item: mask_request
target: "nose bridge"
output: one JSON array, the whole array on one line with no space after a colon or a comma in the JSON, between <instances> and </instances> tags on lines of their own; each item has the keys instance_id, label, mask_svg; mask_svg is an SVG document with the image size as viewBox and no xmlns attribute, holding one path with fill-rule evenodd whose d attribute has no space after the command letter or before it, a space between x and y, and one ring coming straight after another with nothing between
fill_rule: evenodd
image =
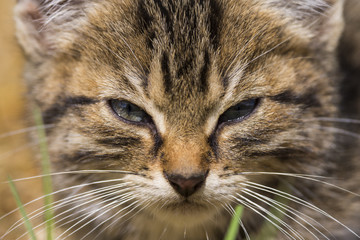
<instances>
[{"instance_id":1,"label":"nose bridge","mask_svg":"<svg viewBox=\"0 0 360 240\"><path fill-rule=\"evenodd\" d=\"M164 141L164 152L163 159L162 163L164 171L170 174L174 174L179 175L186 177L190 177L207 172L208 168L208 161L207 156L209 150L205 140L198 137L192 137L186 136L178 137L170 137Z\"/></svg>"}]
</instances>

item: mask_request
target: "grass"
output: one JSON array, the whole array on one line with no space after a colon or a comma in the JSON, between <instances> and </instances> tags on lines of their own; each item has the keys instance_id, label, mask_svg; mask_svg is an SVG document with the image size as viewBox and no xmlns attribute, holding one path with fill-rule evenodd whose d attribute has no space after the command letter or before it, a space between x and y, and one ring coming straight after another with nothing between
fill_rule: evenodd
<instances>
[{"instance_id":1,"label":"grass","mask_svg":"<svg viewBox=\"0 0 360 240\"><path fill-rule=\"evenodd\" d=\"M54 239L54 224L53 220L54 214L52 210L53 197L52 194L53 192L51 174L50 160L49 156L45 130L40 110L37 107L34 111L34 116L35 122L37 126L37 133L38 137L41 156L42 176L43 174L42 180L44 199L44 209L45 207L44 216L44 221L46 229L46 235L45 239L50 240ZM11 190L23 219L26 228L31 240L36 240L36 236L32 225L28 217L23 204L22 203L18 192L14 183L9 176L8 179Z\"/></svg>"},{"instance_id":2,"label":"grass","mask_svg":"<svg viewBox=\"0 0 360 240\"><path fill-rule=\"evenodd\" d=\"M11 191L15 199L17 205L24 221L25 226L29 234L31 240L36 240L36 238L31 222L30 222L25 209L23 205L16 187L11 177L8 177L8 181L10 186Z\"/></svg>"},{"instance_id":3,"label":"grass","mask_svg":"<svg viewBox=\"0 0 360 240\"><path fill-rule=\"evenodd\" d=\"M240 221L243 214L244 206L238 205L235 209L235 213L231 220L228 230L225 236L224 240L234 240L237 238L239 231ZM251 239L259 240L270 239L275 239L278 232L278 228L268 221L265 221L263 225L255 236L251 236ZM269 208L270 215L269 213L267 217L274 220L275 222L279 222L270 216L272 215L281 220L283 219L285 214L279 211L274 207ZM288 204L288 199L280 197L281 196L276 196L273 200L277 201L285 206ZM280 184L279 190L287 193L289 189L284 184Z\"/></svg>"},{"instance_id":4,"label":"grass","mask_svg":"<svg viewBox=\"0 0 360 240\"><path fill-rule=\"evenodd\" d=\"M238 234L239 230L239 223L241 219L243 212L244 208L242 205L238 205L235 209L235 213L232 219L231 220L228 230L225 236L224 240L235 240Z\"/></svg>"},{"instance_id":5,"label":"grass","mask_svg":"<svg viewBox=\"0 0 360 240\"><path fill-rule=\"evenodd\" d=\"M46 239L50 240L53 239L54 222L53 221L54 214L52 210L53 197L52 192L53 192L51 174L50 160L46 138L46 134L43 122L41 113L39 108L35 108L34 114L35 122L38 128L38 136L40 143L40 148L42 163L42 172L43 176L42 178L44 198L44 202L45 210L44 217L46 225Z\"/></svg>"}]
</instances>

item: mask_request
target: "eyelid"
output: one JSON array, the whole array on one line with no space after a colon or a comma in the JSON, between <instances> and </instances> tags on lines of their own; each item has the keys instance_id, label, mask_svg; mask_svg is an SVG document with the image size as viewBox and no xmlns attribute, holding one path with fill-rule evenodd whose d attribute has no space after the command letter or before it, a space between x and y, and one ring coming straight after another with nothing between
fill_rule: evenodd
<instances>
[{"instance_id":1,"label":"eyelid","mask_svg":"<svg viewBox=\"0 0 360 240\"><path fill-rule=\"evenodd\" d=\"M240 122L246 119L252 115L260 104L261 100L261 98L251 98L253 99L248 99L240 102L230 107L219 116L218 123L218 128L219 126L220 125L227 124L236 123ZM248 101L250 101L253 100L254 102L252 109L250 109L248 113L243 115L236 118L231 119L227 120L221 121L222 116L228 112L230 110L240 104L245 103Z\"/></svg>"},{"instance_id":2,"label":"eyelid","mask_svg":"<svg viewBox=\"0 0 360 240\"><path fill-rule=\"evenodd\" d=\"M129 101L120 99L110 99L108 100L107 101L107 105L109 108L109 109L116 118L128 124L142 125L147 124L153 124L151 116L143 109L137 105ZM121 102L125 102L132 105L144 113L145 115L144 121L134 121L130 119L125 118L124 116L120 116L118 112L114 109L113 104L116 101Z\"/></svg>"}]
</instances>

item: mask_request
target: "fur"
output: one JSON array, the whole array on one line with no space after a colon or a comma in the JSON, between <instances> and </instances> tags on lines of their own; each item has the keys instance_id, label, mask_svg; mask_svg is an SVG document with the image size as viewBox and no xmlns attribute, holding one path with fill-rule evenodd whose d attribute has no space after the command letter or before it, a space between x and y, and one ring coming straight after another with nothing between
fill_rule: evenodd
<instances>
[{"instance_id":1,"label":"fur","mask_svg":"<svg viewBox=\"0 0 360 240\"><path fill-rule=\"evenodd\" d=\"M262 223L272 219L282 227L275 239L307 239L322 238L351 239L359 238L359 198L334 186L332 182L320 183L318 176L344 179L345 188L359 193L358 180L359 165L355 155L343 158L334 121L323 121L338 118L340 97L339 90L341 79L337 62L337 47L343 28L343 1L325 0L308 1L254 0L178 0L110 0L106 1L58 0L20 0L16 8L16 18L19 40L27 57L27 66L25 72L29 101L42 109L44 122L55 126L47 131L53 172L92 170L101 170L111 172L106 174L88 172L54 176L55 185L58 190L78 185L77 193L86 194L101 187L112 187L111 183L82 187L84 182L96 182L117 179L123 184L107 197L99 198L97 194L87 194L85 202L75 201L58 213L71 209L73 222L63 227L60 239L77 229L71 236L75 239L101 237L105 239L222 239L231 217L227 210L231 211L236 204L243 204L245 208L240 234L244 239L249 233L252 237L260 231ZM143 109L152 119L152 123L134 124L116 116L109 105L111 99L126 100ZM265 198L272 199L282 185L293 198L288 204L295 214L285 214L284 221L265 216L269 213ZM192 196L185 197L177 192L168 176L179 175L187 179L201 174L207 177L204 183ZM220 123L219 119L229 108L248 99L257 99L257 105L252 114L240 121ZM68 190L60 193L59 200L71 196ZM122 204L111 206L109 200Z\"/></svg>"}]
</instances>

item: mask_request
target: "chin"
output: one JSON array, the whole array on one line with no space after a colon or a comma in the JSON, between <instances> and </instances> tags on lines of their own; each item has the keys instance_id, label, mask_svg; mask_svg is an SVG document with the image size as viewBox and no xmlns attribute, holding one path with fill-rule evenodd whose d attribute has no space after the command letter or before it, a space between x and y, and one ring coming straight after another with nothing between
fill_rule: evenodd
<instances>
[{"instance_id":1,"label":"chin","mask_svg":"<svg viewBox=\"0 0 360 240\"><path fill-rule=\"evenodd\" d=\"M200 203L194 202L187 200L182 201L174 203L170 203L159 209L151 212L154 217L160 221L178 228L195 227L214 220L217 214L216 208L210 204Z\"/></svg>"}]
</instances>

